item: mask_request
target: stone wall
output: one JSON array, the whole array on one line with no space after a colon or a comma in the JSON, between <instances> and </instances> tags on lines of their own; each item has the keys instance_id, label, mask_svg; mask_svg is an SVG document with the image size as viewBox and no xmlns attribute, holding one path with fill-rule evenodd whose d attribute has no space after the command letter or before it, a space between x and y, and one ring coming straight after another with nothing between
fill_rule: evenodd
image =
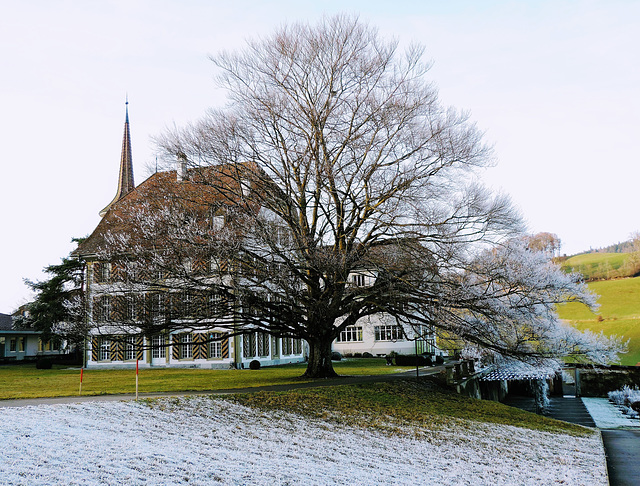
<instances>
[{"instance_id":1,"label":"stone wall","mask_svg":"<svg viewBox=\"0 0 640 486\"><path fill-rule=\"evenodd\" d=\"M627 367L625 366L616 366L597 368L589 366L582 366L578 365L577 370L579 378L579 395L586 397L607 397L607 392L618 390L625 386L636 387L640 388L640 366Z\"/></svg>"}]
</instances>

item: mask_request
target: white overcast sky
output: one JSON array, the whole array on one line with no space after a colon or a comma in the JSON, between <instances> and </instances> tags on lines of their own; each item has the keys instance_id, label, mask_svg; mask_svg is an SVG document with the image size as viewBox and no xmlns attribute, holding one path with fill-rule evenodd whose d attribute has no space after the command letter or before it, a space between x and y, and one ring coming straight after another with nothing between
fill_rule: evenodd
<instances>
[{"instance_id":1,"label":"white overcast sky","mask_svg":"<svg viewBox=\"0 0 640 486\"><path fill-rule=\"evenodd\" d=\"M128 93L135 176L137 185L149 175L147 167L154 165L155 149L150 138L175 123L179 126L200 117L208 107L224 104L224 94L213 85L214 68L207 55L239 47L248 38L270 33L281 24L294 21L314 21L325 14L356 13L387 37L396 37L401 43L420 42L434 63L430 74L445 104L468 110L495 149L498 165L484 173L485 182L509 194L528 222L530 232L547 231L558 234L563 243L562 253L572 254L625 240L640 227L638 217L640 78L640 1L541 1L425 0L366 1L134 0L112 1L0 0L0 135L2 164L0 198L0 312L9 313L31 297L22 279L42 280L41 268L58 262L74 248L69 239L88 235L99 222L98 212L113 198L116 190L126 99Z\"/></svg>"}]
</instances>

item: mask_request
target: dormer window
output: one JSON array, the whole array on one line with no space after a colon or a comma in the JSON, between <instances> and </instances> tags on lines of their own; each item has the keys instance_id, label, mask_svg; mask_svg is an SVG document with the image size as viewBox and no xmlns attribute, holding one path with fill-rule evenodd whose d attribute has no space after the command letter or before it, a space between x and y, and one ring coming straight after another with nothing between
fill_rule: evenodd
<instances>
[{"instance_id":1,"label":"dormer window","mask_svg":"<svg viewBox=\"0 0 640 486\"><path fill-rule=\"evenodd\" d=\"M354 274L356 275L352 275L352 284L355 286L364 286L366 281L365 276L366 275L360 274Z\"/></svg>"},{"instance_id":2,"label":"dormer window","mask_svg":"<svg viewBox=\"0 0 640 486\"><path fill-rule=\"evenodd\" d=\"M225 221L224 215L220 214L217 214L212 217L212 230L215 231L219 231L223 229Z\"/></svg>"}]
</instances>

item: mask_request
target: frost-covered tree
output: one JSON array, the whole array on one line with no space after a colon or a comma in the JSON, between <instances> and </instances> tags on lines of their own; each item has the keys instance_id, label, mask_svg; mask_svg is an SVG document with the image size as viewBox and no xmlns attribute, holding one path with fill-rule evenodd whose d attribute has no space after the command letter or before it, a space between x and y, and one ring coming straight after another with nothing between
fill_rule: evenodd
<instances>
[{"instance_id":1,"label":"frost-covered tree","mask_svg":"<svg viewBox=\"0 0 640 486\"><path fill-rule=\"evenodd\" d=\"M171 130L157 139L165 158L180 161L176 180L146 195L145 203L122 209L121 219L131 229L124 233L114 226L101 257L118 262L128 275L118 289L132 293L156 284L174 298L162 321L138 319L134 326L146 333L183 326L211 325L207 319L196 319L195 301L232 334L257 329L277 335L303 338L309 345L308 377L332 377L331 342L348 326L365 317L385 312L404 326L432 326L496 353L520 357L556 356L569 348L584 353L581 342L566 339L569 333L553 315L552 305L568 300L588 300L581 287L530 253L498 245L519 234L522 222L506 196L492 194L478 182L476 171L491 162L491 153L467 115L442 105L428 76L429 65L422 62L423 49L414 45L401 53L396 42L383 41L376 30L349 16L327 17L317 25L297 24L283 27L270 36L248 43L244 50L211 57L230 102L224 109L211 109L203 119L184 128Z\"/></svg>"}]
</instances>

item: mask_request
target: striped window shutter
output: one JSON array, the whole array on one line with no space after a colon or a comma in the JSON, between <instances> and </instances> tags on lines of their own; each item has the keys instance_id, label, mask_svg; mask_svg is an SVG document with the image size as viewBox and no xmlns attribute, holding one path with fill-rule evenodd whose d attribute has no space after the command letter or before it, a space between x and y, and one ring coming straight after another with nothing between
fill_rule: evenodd
<instances>
[{"instance_id":1,"label":"striped window shutter","mask_svg":"<svg viewBox=\"0 0 640 486\"><path fill-rule=\"evenodd\" d=\"M99 345L100 347L99 338L97 337L93 337L91 341L91 360L95 362L99 361Z\"/></svg>"},{"instance_id":2,"label":"striped window shutter","mask_svg":"<svg viewBox=\"0 0 640 486\"><path fill-rule=\"evenodd\" d=\"M136 337L136 359L139 360L143 360L144 358L143 341L143 337L144 336L140 335Z\"/></svg>"},{"instance_id":3,"label":"striped window shutter","mask_svg":"<svg viewBox=\"0 0 640 486\"><path fill-rule=\"evenodd\" d=\"M92 267L93 279L94 283L102 283L102 263L100 262L93 262Z\"/></svg>"},{"instance_id":4,"label":"striped window shutter","mask_svg":"<svg viewBox=\"0 0 640 486\"><path fill-rule=\"evenodd\" d=\"M194 347L193 356L194 359L206 359L206 335L203 333L194 333L193 336Z\"/></svg>"},{"instance_id":5,"label":"striped window shutter","mask_svg":"<svg viewBox=\"0 0 640 486\"><path fill-rule=\"evenodd\" d=\"M117 341L113 340L110 344L110 361L114 361L118 360L118 350L119 344Z\"/></svg>"},{"instance_id":6,"label":"striped window shutter","mask_svg":"<svg viewBox=\"0 0 640 486\"><path fill-rule=\"evenodd\" d=\"M227 338L222 340L221 347L221 357L224 358L229 358L229 342L230 340L231 339Z\"/></svg>"},{"instance_id":7,"label":"striped window shutter","mask_svg":"<svg viewBox=\"0 0 640 486\"><path fill-rule=\"evenodd\" d=\"M179 335L175 334L173 335L172 336L172 359L177 360L181 359L180 358L180 354Z\"/></svg>"}]
</instances>

